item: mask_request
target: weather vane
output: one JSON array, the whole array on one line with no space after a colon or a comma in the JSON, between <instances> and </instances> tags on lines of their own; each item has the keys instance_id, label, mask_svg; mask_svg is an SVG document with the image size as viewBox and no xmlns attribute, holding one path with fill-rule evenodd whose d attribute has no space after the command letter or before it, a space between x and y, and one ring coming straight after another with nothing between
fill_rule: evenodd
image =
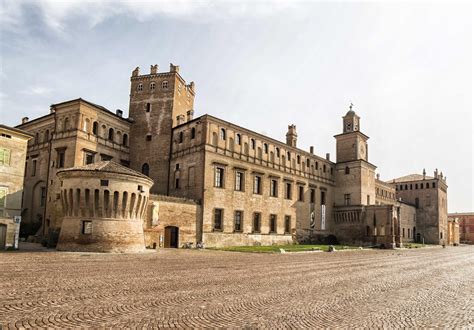
<instances>
[{"instance_id":1,"label":"weather vane","mask_svg":"<svg viewBox=\"0 0 474 330\"><path fill-rule=\"evenodd\" d=\"M350 110L352 110L353 106L354 106L352 102L350 104L350 108L349 106Z\"/></svg>"}]
</instances>

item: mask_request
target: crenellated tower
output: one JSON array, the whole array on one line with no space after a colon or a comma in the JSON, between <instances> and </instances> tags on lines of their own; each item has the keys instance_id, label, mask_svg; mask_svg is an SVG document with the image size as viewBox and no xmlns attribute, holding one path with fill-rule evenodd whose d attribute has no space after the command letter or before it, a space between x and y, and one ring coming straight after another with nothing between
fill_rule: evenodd
<instances>
[{"instance_id":1,"label":"crenellated tower","mask_svg":"<svg viewBox=\"0 0 474 330\"><path fill-rule=\"evenodd\" d=\"M161 194L168 194L169 162L173 128L188 121L193 119L193 111L195 91L193 81L188 85L179 73L179 66L170 64L169 72L158 72L158 65L151 65L149 74L141 75L138 67L132 72L131 81L129 116L133 121L130 132L130 167L152 178L155 183L151 190L152 193Z\"/></svg>"}]
</instances>

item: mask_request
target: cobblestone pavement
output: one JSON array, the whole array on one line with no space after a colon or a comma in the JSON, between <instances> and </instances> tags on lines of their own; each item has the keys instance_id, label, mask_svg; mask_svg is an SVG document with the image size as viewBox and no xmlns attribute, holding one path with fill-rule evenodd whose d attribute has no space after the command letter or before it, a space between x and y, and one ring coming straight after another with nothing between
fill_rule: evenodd
<instances>
[{"instance_id":1,"label":"cobblestone pavement","mask_svg":"<svg viewBox=\"0 0 474 330\"><path fill-rule=\"evenodd\" d=\"M410 250L361 251L329 253L253 254L214 251L170 250L134 255L46 252L0 253L0 320L5 328L52 327L60 328L89 327L261 327L269 328L370 327L474 327L474 246L416 249Z\"/></svg>"}]
</instances>

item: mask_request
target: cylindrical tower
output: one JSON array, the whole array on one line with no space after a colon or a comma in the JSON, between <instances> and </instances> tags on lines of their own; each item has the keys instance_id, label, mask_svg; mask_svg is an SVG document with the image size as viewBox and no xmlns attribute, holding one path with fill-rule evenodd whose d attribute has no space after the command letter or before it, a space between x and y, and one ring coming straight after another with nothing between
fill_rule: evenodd
<instances>
[{"instance_id":1,"label":"cylindrical tower","mask_svg":"<svg viewBox=\"0 0 474 330\"><path fill-rule=\"evenodd\" d=\"M145 250L143 227L143 218L146 212L150 188L154 183L149 177L111 161L104 161L88 165L66 169L58 172L58 176L61 182L62 223L57 250L68 251L111 252L139 252Z\"/></svg>"}]
</instances>

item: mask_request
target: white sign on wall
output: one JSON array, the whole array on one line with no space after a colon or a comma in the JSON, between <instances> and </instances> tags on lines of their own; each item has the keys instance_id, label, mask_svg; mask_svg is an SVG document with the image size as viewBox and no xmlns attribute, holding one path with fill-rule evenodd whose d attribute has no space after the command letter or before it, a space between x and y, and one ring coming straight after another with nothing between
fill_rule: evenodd
<instances>
[{"instance_id":1,"label":"white sign on wall","mask_svg":"<svg viewBox=\"0 0 474 330\"><path fill-rule=\"evenodd\" d=\"M326 226L325 220L325 216L326 214L325 209L325 205L321 205L321 230L325 230L325 224Z\"/></svg>"}]
</instances>

